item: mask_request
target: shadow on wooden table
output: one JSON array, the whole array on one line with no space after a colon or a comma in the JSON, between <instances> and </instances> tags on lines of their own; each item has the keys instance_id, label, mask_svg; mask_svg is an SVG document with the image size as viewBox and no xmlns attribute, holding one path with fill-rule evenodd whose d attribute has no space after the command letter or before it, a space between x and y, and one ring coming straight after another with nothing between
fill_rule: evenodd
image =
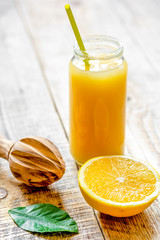
<instances>
[{"instance_id":1,"label":"shadow on wooden table","mask_svg":"<svg viewBox=\"0 0 160 240\"><path fill-rule=\"evenodd\" d=\"M42 233L44 234L40 233L34 233L30 232L30 234L35 236L35 240L36 238L37 237L45 239L62 240L62 239L65 240L65 239L68 240L72 238L73 240L73 235L74 237L75 233L69 233L65 232L59 233L61 232L55 233Z\"/></svg>"},{"instance_id":2,"label":"shadow on wooden table","mask_svg":"<svg viewBox=\"0 0 160 240\"><path fill-rule=\"evenodd\" d=\"M114 217L105 214L99 213L98 212L102 226L108 233L108 235L114 237L113 239L131 239L129 240L136 239L140 239L138 240L145 239L158 239L154 237L158 236L157 235L156 227L154 223L156 217L158 222L159 217L155 215L156 200L153 205L143 212L135 216L122 218Z\"/></svg>"},{"instance_id":3,"label":"shadow on wooden table","mask_svg":"<svg viewBox=\"0 0 160 240\"><path fill-rule=\"evenodd\" d=\"M46 203L53 204L62 209L64 209L62 200L58 190L59 190L55 183L49 186L40 188L30 187L24 184L20 184L19 186L21 191L21 195L24 201L31 205L31 204L42 203Z\"/></svg>"}]
</instances>

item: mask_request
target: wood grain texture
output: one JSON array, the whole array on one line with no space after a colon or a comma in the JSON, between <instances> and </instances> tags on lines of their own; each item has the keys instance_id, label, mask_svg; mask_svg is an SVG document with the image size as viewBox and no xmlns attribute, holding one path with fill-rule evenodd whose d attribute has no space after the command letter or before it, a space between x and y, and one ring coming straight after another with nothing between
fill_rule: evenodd
<instances>
[{"instance_id":1,"label":"wood grain texture","mask_svg":"<svg viewBox=\"0 0 160 240\"><path fill-rule=\"evenodd\" d=\"M4 158L4 159L8 160L8 158L9 152L14 143L14 142L11 141L0 135L0 157Z\"/></svg>"},{"instance_id":2,"label":"wood grain texture","mask_svg":"<svg viewBox=\"0 0 160 240\"><path fill-rule=\"evenodd\" d=\"M125 0L121 1L117 0L109 1L110 0L98 1L73 0L71 3L80 31L83 36L93 34L105 34L114 36L120 38L125 46L125 56L128 62L129 69L128 78L127 120L126 143L126 153L148 161L158 170L160 170L160 153L159 149L160 143L160 83L159 79L160 73L160 69L158 64L160 60L160 56L158 48L160 39L160 27L158 23L160 19L159 8L159 2L150 0L130 1ZM68 133L68 62L71 57L72 47L74 41L74 37L65 13L63 9L66 2L63 0L48 1L40 0L38 7L36 1L26 0L28 1L16 0L17 6L27 32L30 36L40 64L43 70L47 86L50 88L50 92L60 116L61 120L66 132ZM160 221L159 198L146 211L134 217L122 219L114 218L98 213L97 215L106 239L136 239L140 240L147 239L160 239Z\"/></svg>"},{"instance_id":3,"label":"wood grain texture","mask_svg":"<svg viewBox=\"0 0 160 240\"><path fill-rule=\"evenodd\" d=\"M63 178L59 181L46 188L36 189L28 187L18 181L14 178L9 170L8 162L0 158L0 186L8 190L8 196L0 201L0 239L4 240L53 239L97 239L104 239L92 209L85 202L82 197L78 186L77 175L77 168L69 153L68 143L55 108L51 100L42 75L40 67L36 59L35 53L15 8L13 0L7 1L0 1L0 74L1 78L0 83L0 132L9 139L17 140L28 136L43 136L55 142L59 149L66 163L66 172ZM65 233L51 234L37 234L27 232L17 227L8 214L8 210L15 207L31 205L37 203L51 203L67 211L72 218L77 222L79 230L79 234L69 234Z\"/></svg>"}]
</instances>

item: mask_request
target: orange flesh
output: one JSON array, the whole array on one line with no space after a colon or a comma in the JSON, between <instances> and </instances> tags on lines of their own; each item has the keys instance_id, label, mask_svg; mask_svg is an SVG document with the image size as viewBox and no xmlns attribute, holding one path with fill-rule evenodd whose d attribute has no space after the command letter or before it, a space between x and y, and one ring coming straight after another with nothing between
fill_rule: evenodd
<instances>
[{"instance_id":1,"label":"orange flesh","mask_svg":"<svg viewBox=\"0 0 160 240\"><path fill-rule=\"evenodd\" d=\"M125 158L118 158L120 159L114 158L107 158L99 159L95 161L85 169L84 174L84 181L88 188L92 190L95 194L105 199L117 202L125 203L133 201L140 201L144 199L155 191L156 187L156 179L152 171L147 168L143 163L137 162L133 160Z\"/></svg>"}]
</instances>

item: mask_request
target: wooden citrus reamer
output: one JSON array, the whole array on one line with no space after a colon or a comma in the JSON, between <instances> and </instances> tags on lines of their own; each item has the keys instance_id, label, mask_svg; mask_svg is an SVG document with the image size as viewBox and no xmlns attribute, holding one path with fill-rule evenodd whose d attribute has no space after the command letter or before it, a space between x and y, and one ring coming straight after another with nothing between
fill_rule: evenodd
<instances>
[{"instance_id":1,"label":"wooden citrus reamer","mask_svg":"<svg viewBox=\"0 0 160 240\"><path fill-rule=\"evenodd\" d=\"M30 186L35 187L43 187L49 185L54 182L60 179L63 175L65 171L65 163L58 149L52 142L45 138L39 137L30 137L24 138L20 140L15 143L7 139L0 135L0 157L5 158L9 163L12 174L20 181Z\"/></svg>"}]
</instances>

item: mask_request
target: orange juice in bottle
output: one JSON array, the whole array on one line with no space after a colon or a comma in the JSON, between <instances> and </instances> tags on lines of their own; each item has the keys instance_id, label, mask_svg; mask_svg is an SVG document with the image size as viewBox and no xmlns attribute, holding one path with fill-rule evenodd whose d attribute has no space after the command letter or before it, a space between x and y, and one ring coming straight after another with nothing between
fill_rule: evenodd
<instances>
[{"instance_id":1,"label":"orange juice in bottle","mask_svg":"<svg viewBox=\"0 0 160 240\"><path fill-rule=\"evenodd\" d=\"M83 39L87 54L79 49L76 43L74 47L74 56L70 62L69 69L70 112L70 150L73 157L79 164L83 164L87 160L93 157L105 155L119 155L124 153L125 135L125 119L126 97L127 64L123 56L123 47L120 41L114 38L105 36L91 36Z\"/></svg>"}]
</instances>

